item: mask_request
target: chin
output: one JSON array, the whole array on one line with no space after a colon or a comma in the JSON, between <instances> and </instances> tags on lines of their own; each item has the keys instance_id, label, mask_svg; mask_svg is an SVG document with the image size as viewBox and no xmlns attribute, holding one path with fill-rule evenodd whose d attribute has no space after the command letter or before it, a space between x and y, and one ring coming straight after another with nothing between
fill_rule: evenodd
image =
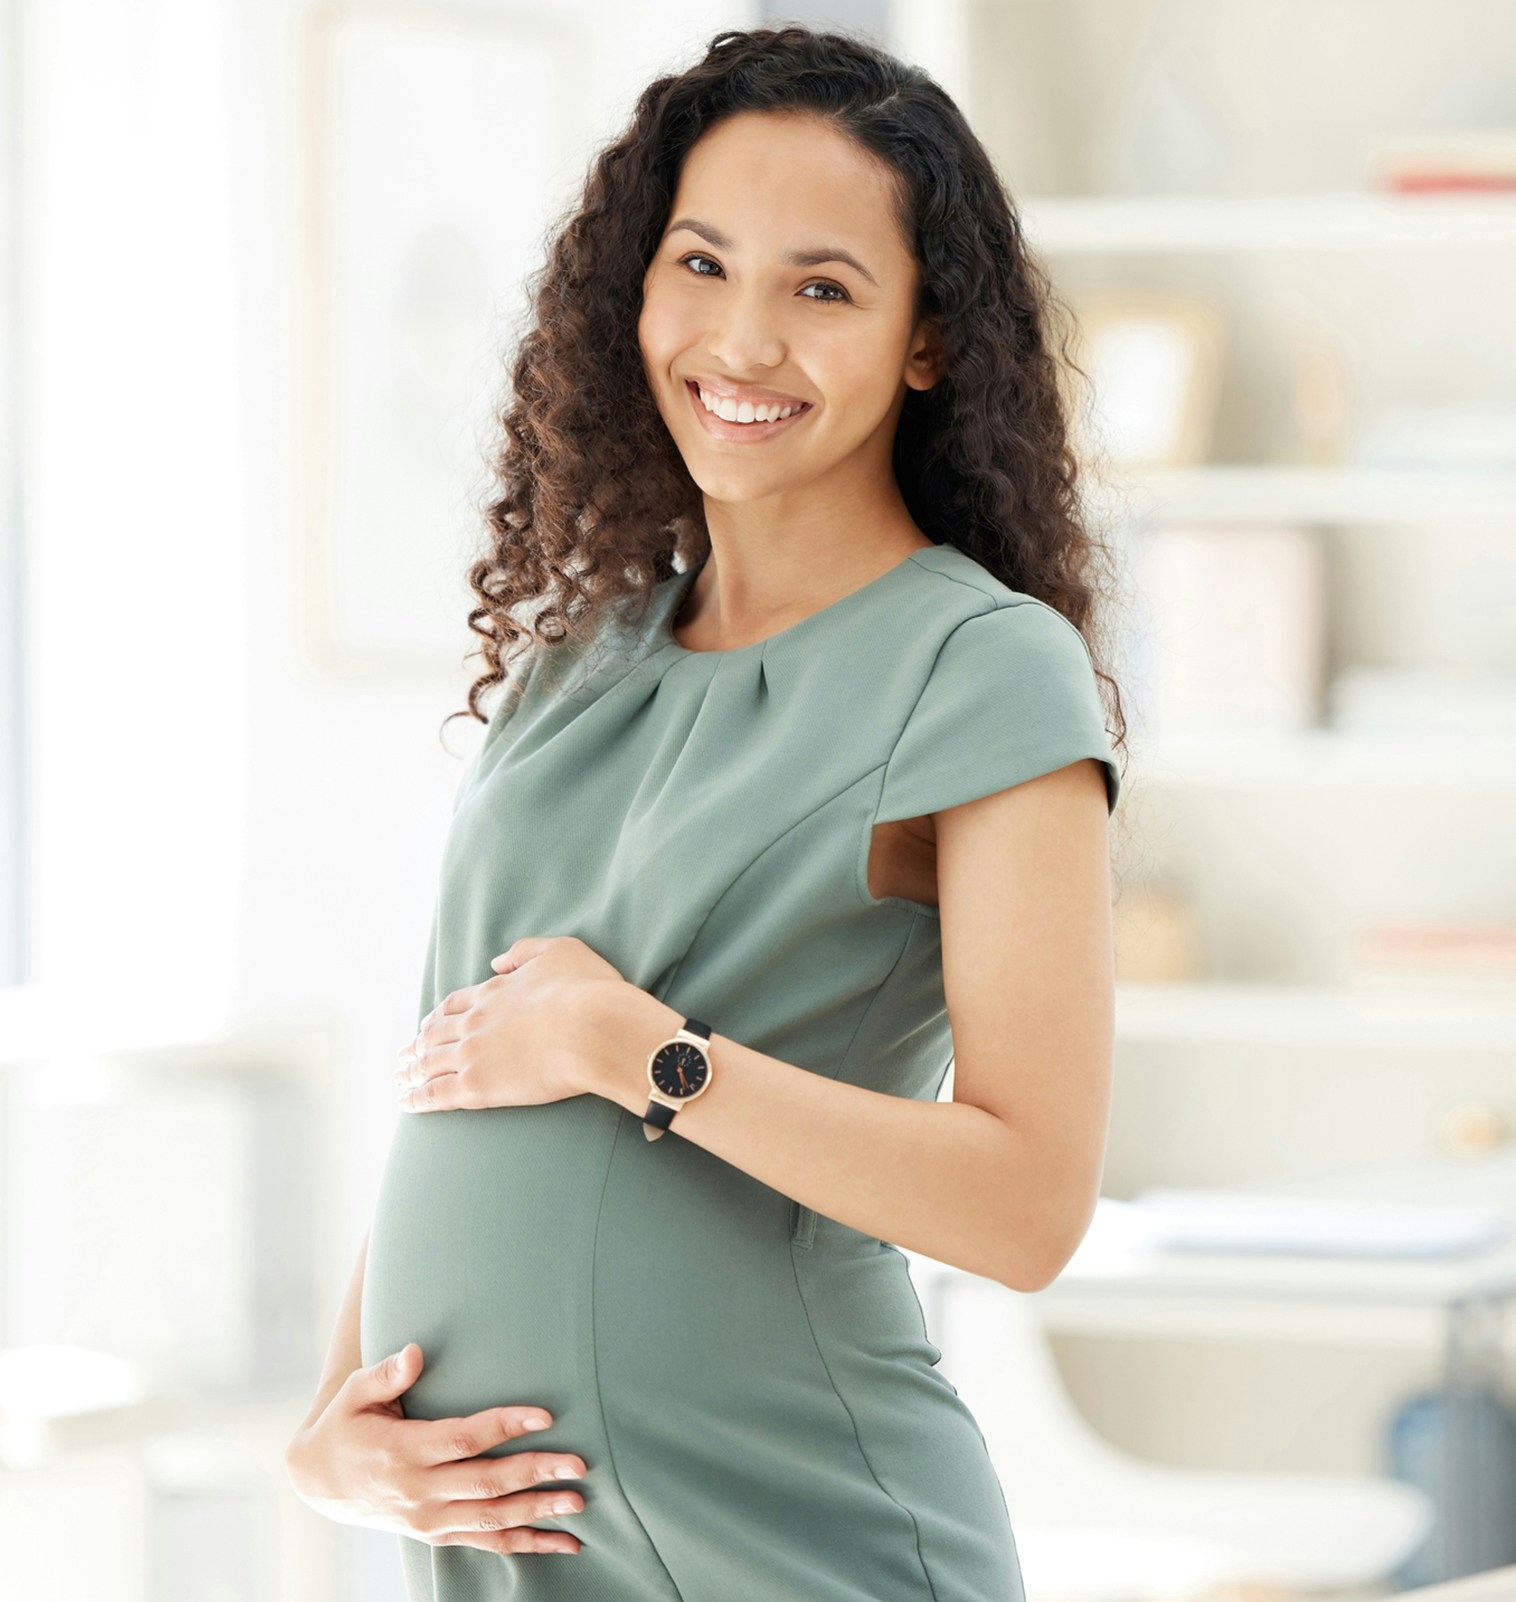
<instances>
[{"instance_id":1,"label":"chin","mask_svg":"<svg viewBox=\"0 0 1516 1602\"><path fill-rule=\"evenodd\" d=\"M793 487L788 481L761 481L751 474L734 474L727 476L700 473L692 471L691 476L707 500L734 505L764 501Z\"/></svg>"}]
</instances>

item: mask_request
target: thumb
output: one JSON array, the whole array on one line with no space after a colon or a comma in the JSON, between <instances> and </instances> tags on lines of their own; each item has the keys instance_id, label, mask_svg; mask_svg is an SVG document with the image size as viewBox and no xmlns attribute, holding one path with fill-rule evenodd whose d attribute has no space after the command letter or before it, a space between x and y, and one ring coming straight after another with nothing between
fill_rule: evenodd
<instances>
[{"instance_id":1,"label":"thumb","mask_svg":"<svg viewBox=\"0 0 1516 1602\"><path fill-rule=\"evenodd\" d=\"M368 1372L366 1389L375 1397L388 1398L399 1394L411 1386L420 1373L422 1362L421 1350L416 1343L410 1342L398 1352L372 1365Z\"/></svg>"}]
</instances>

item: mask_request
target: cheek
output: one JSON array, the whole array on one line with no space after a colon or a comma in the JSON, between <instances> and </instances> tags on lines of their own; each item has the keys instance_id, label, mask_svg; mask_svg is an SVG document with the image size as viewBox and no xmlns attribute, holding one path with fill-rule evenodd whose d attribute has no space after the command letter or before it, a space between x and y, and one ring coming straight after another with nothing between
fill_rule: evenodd
<instances>
[{"instance_id":1,"label":"cheek","mask_svg":"<svg viewBox=\"0 0 1516 1602\"><path fill-rule=\"evenodd\" d=\"M661 294L655 286L645 297L638 324L639 342L646 358L656 367L678 353L687 334L688 318L681 315L677 297Z\"/></svg>"},{"instance_id":2,"label":"cheek","mask_svg":"<svg viewBox=\"0 0 1516 1602\"><path fill-rule=\"evenodd\" d=\"M901 371L897 352L885 343L840 342L832 352L823 390L841 401L849 416L876 421L886 415L893 403Z\"/></svg>"},{"instance_id":3,"label":"cheek","mask_svg":"<svg viewBox=\"0 0 1516 1602\"><path fill-rule=\"evenodd\" d=\"M637 335L639 347L645 362L651 362L653 327L647 303L645 300L637 322Z\"/></svg>"}]
</instances>

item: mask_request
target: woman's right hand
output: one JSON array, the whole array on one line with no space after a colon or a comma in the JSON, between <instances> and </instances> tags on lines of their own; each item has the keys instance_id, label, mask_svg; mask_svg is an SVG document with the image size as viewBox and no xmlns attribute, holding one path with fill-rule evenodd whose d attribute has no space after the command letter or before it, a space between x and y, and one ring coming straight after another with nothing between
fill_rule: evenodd
<instances>
[{"instance_id":1,"label":"woman's right hand","mask_svg":"<svg viewBox=\"0 0 1516 1602\"><path fill-rule=\"evenodd\" d=\"M399 1398L421 1374L421 1349L411 1342L399 1353L350 1374L320 1413L301 1428L285 1451L289 1479L304 1502L337 1522L397 1533L435 1545L466 1545L497 1553L578 1552L581 1542L565 1531L529 1528L530 1520L583 1510L584 1496L570 1489L536 1489L545 1481L583 1478L587 1470L582 1458L560 1452L518 1452L504 1456L480 1456L488 1446L525 1434L524 1420L537 1415L552 1421L547 1409L526 1405L493 1407L467 1417L425 1420L405 1418Z\"/></svg>"}]
</instances>

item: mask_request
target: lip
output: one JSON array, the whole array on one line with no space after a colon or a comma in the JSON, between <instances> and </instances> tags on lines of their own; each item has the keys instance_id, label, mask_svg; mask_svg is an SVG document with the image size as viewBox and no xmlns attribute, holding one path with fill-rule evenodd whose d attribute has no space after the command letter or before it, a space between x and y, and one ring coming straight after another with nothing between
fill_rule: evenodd
<instances>
[{"instance_id":1,"label":"lip","mask_svg":"<svg viewBox=\"0 0 1516 1602\"><path fill-rule=\"evenodd\" d=\"M701 401L695 381L685 380L685 386L695 413L707 432L720 439L744 443L758 443L774 437L808 416L814 408L811 403L805 403L800 411L793 413L788 417L765 423L739 423L726 421L709 412Z\"/></svg>"}]
</instances>

